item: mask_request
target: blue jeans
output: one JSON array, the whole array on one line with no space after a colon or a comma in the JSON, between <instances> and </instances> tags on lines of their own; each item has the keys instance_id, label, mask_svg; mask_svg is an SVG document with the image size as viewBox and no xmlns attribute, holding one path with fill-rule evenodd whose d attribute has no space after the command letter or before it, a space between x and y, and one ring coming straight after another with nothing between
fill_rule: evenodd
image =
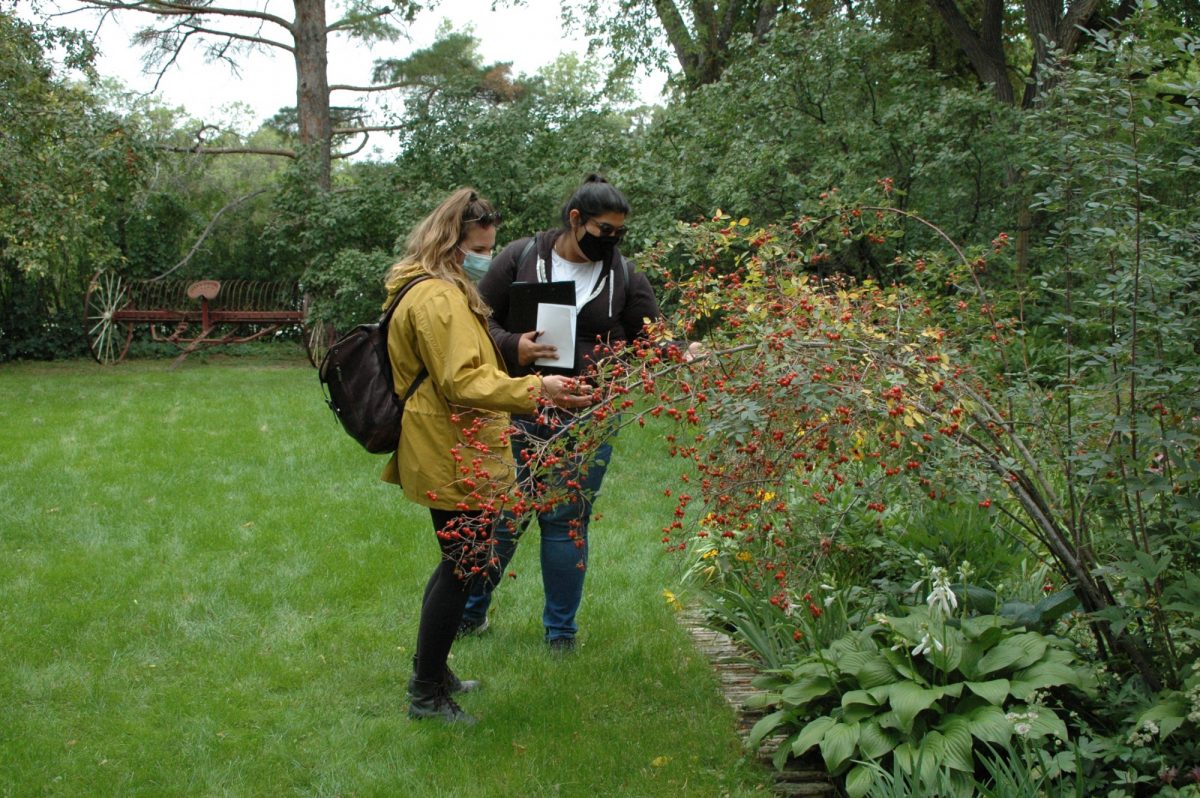
<instances>
[{"instance_id":1,"label":"blue jeans","mask_svg":"<svg viewBox=\"0 0 1200 798\"><path fill-rule=\"evenodd\" d=\"M554 474L554 486L561 489L568 480L577 480L580 488L569 490L567 499L538 514L541 568L545 599L543 617L546 640L575 636L577 632L575 617L581 603L588 556L587 534L593 503L597 497L612 454L612 445L606 441L599 446L591 457ZM499 560L499 572L503 574L514 554L518 540L530 521L528 517L520 519L505 517L497 526L494 552ZM555 431L528 421L517 420L518 433L512 443L520 484L528 485L530 473L522 454L528 436L545 439ZM482 579L474 587L463 615L464 622L480 623L486 616L495 586Z\"/></svg>"}]
</instances>

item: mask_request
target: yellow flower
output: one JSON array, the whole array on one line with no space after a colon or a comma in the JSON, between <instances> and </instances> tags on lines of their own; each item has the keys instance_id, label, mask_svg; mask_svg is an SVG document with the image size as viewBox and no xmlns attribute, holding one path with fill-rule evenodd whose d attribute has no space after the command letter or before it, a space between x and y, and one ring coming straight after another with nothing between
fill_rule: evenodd
<instances>
[{"instance_id":1,"label":"yellow flower","mask_svg":"<svg viewBox=\"0 0 1200 798\"><path fill-rule=\"evenodd\" d=\"M743 550L737 553L736 559L741 562L750 562L753 560L753 556L747 551Z\"/></svg>"},{"instance_id":2,"label":"yellow flower","mask_svg":"<svg viewBox=\"0 0 1200 798\"><path fill-rule=\"evenodd\" d=\"M674 593L669 590L663 589L662 594L668 604L673 608L677 610L682 610L683 606Z\"/></svg>"}]
</instances>

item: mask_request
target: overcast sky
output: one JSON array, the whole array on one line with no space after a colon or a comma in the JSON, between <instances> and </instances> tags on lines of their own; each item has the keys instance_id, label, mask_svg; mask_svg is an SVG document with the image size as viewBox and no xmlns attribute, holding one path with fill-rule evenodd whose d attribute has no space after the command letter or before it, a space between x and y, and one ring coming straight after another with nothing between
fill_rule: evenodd
<instances>
[{"instance_id":1,"label":"overcast sky","mask_svg":"<svg viewBox=\"0 0 1200 798\"><path fill-rule=\"evenodd\" d=\"M491 11L489 0L444 0L432 11L421 12L408 31L409 38L375 45L371 50L337 36L330 39L329 83L367 84L374 60L385 57L401 57L431 44L440 23L448 19L457 31L471 24L485 62L511 62L515 74L531 74L566 51L583 56L587 48L581 37L566 35L561 25L558 0L526 0L523 6ZM240 75L233 75L225 64L206 64L199 48L187 49L159 84L158 95L167 105L184 107L192 115L207 122L229 124L236 118L228 110L231 103L244 103L252 109L252 128L282 107L295 105L294 63L286 52L257 54L239 59ZM154 77L143 74L139 49L130 43L133 33L150 21L146 14L126 13L110 15L100 27L98 71L104 76L118 77L131 89L144 92L153 88ZM58 18L61 24L94 30L99 16L89 11ZM288 19L293 15L290 0L259 0L255 3ZM658 102L662 78L646 79L641 93L644 101ZM336 91L333 96L333 104L363 96ZM60 0L59 8L72 8L73 0ZM371 144L384 144L381 136L375 135ZM268 29L263 32L268 37L278 36ZM244 5L235 1L217 5Z\"/></svg>"}]
</instances>

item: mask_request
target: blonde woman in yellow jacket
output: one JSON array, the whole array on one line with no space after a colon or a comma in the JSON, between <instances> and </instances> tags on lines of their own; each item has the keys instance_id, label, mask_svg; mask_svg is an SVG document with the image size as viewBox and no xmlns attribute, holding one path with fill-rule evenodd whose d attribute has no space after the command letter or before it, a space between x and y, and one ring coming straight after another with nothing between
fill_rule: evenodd
<instances>
[{"instance_id":1,"label":"blonde woman in yellow jacket","mask_svg":"<svg viewBox=\"0 0 1200 798\"><path fill-rule=\"evenodd\" d=\"M509 377L487 327L489 311L464 269L465 261L475 268L492 255L500 216L474 189L462 188L449 196L411 232L403 259L392 267L387 276L388 303L409 280L428 277L410 289L392 316L388 332L388 347L396 392L404 394L423 369L429 373L406 403L402 435L381 478L402 486L407 498L429 509L442 556L425 589L421 608L413 676L409 683L409 717L473 723L451 695L477 688L478 682L457 679L446 663L470 591L480 580L496 580L498 565L492 551L492 532L503 504L510 502L517 475L507 435L511 413L531 413L544 403L567 409L587 406L591 396L570 378L559 376Z\"/></svg>"}]
</instances>

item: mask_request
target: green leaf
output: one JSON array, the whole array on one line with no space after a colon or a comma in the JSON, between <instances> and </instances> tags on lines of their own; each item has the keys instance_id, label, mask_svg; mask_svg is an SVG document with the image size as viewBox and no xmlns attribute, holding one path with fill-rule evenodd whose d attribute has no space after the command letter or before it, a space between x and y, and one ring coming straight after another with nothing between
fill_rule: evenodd
<instances>
[{"instance_id":1,"label":"green leaf","mask_svg":"<svg viewBox=\"0 0 1200 798\"><path fill-rule=\"evenodd\" d=\"M941 758L944 754L945 742L942 733L935 731L930 731L922 737L918 744L913 748L910 766L920 774L920 779L928 785L935 778Z\"/></svg>"},{"instance_id":2,"label":"green leaf","mask_svg":"<svg viewBox=\"0 0 1200 798\"><path fill-rule=\"evenodd\" d=\"M1149 720L1157 722L1170 717L1183 716L1187 714L1188 704L1178 695L1172 695L1144 711L1137 716L1138 725L1143 721Z\"/></svg>"},{"instance_id":3,"label":"green leaf","mask_svg":"<svg viewBox=\"0 0 1200 798\"><path fill-rule=\"evenodd\" d=\"M875 769L863 764L857 764L847 772L845 783L845 789L850 798L862 798L871 790L876 778Z\"/></svg>"},{"instance_id":4,"label":"green leaf","mask_svg":"<svg viewBox=\"0 0 1200 798\"><path fill-rule=\"evenodd\" d=\"M785 719L795 716L788 710L779 710L763 717L753 726L747 740L749 747L754 750L760 745L763 739L781 725Z\"/></svg>"},{"instance_id":5,"label":"green leaf","mask_svg":"<svg viewBox=\"0 0 1200 798\"><path fill-rule=\"evenodd\" d=\"M994 591L974 585L964 585L960 583L955 583L950 586L959 600L960 605L974 612L985 614L993 613L998 597Z\"/></svg>"},{"instance_id":6,"label":"green leaf","mask_svg":"<svg viewBox=\"0 0 1200 798\"><path fill-rule=\"evenodd\" d=\"M961 696L964 684L963 682L956 682L954 683L945 685L934 689L938 690L942 696L949 696L954 698L958 698Z\"/></svg>"},{"instance_id":7,"label":"green leaf","mask_svg":"<svg viewBox=\"0 0 1200 798\"><path fill-rule=\"evenodd\" d=\"M903 742L895 747L893 754L896 765L907 775L913 775L917 750L911 742Z\"/></svg>"},{"instance_id":8,"label":"green leaf","mask_svg":"<svg viewBox=\"0 0 1200 798\"><path fill-rule=\"evenodd\" d=\"M781 697L779 693L773 692L757 692L746 698L744 702L745 707L751 709L761 709L777 705Z\"/></svg>"},{"instance_id":9,"label":"green leaf","mask_svg":"<svg viewBox=\"0 0 1200 798\"><path fill-rule=\"evenodd\" d=\"M852 690L843 694L841 700L841 706L845 708L855 704L878 707L881 702L870 693L864 690Z\"/></svg>"},{"instance_id":10,"label":"green leaf","mask_svg":"<svg viewBox=\"0 0 1200 798\"><path fill-rule=\"evenodd\" d=\"M977 783L972 774L955 771L950 771L948 774L950 787L954 798L975 798L977 791Z\"/></svg>"},{"instance_id":11,"label":"green leaf","mask_svg":"<svg viewBox=\"0 0 1200 798\"><path fill-rule=\"evenodd\" d=\"M845 723L857 723L869 718L874 717L878 712L878 708L870 707L862 704L858 704L840 711L840 720Z\"/></svg>"},{"instance_id":12,"label":"green leaf","mask_svg":"<svg viewBox=\"0 0 1200 798\"><path fill-rule=\"evenodd\" d=\"M1032 626L1037 624L1038 618L1035 606L1032 603L1020 601L1007 601L999 607L999 612L1002 616L1011 620L1020 625Z\"/></svg>"},{"instance_id":13,"label":"green leaf","mask_svg":"<svg viewBox=\"0 0 1200 798\"><path fill-rule=\"evenodd\" d=\"M969 681L965 683L968 689L991 704L998 706L1002 705L1010 694L1010 682L1006 679L996 679L982 682Z\"/></svg>"},{"instance_id":14,"label":"green leaf","mask_svg":"<svg viewBox=\"0 0 1200 798\"><path fill-rule=\"evenodd\" d=\"M1001 745L1008 744L1013 732L1013 725L1007 718L1003 710L997 706L986 705L977 707L959 718L966 723L970 735L982 741Z\"/></svg>"},{"instance_id":15,"label":"green leaf","mask_svg":"<svg viewBox=\"0 0 1200 798\"><path fill-rule=\"evenodd\" d=\"M936 669L944 673L950 673L957 670L963 658L964 649L966 645L966 639L960 630L947 626L943 631L941 641L944 647L940 651L935 648L926 654L927 659L933 664Z\"/></svg>"},{"instance_id":16,"label":"green leaf","mask_svg":"<svg viewBox=\"0 0 1200 798\"><path fill-rule=\"evenodd\" d=\"M828 716L821 716L808 723L796 737L792 744L792 753L797 756L801 756L814 746L820 742L827 730L838 723L834 719Z\"/></svg>"},{"instance_id":17,"label":"green leaf","mask_svg":"<svg viewBox=\"0 0 1200 798\"><path fill-rule=\"evenodd\" d=\"M1038 616L1039 623L1044 626L1058 620L1062 616L1078 607L1080 602L1074 592L1069 590L1061 590L1045 597L1034 606Z\"/></svg>"},{"instance_id":18,"label":"green leaf","mask_svg":"<svg viewBox=\"0 0 1200 798\"><path fill-rule=\"evenodd\" d=\"M1067 665L1053 662L1041 662L1015 673L1011 683L1012 694L1019 700L1026 700L1033 691L1055 686L1063 685L1080 686L1080 676L1074 669Z\"/></svg>"},{"instance_id":19,"label":"green leaf","mask_svg":"<svg viewBox=\"0 0 1200 798\"><path fill-rule=\"evenodd\" d=\"M1035 738L1051 735L1063 740L1067 740L1067 732L1065 724L1052 710L1040 706L1031 710L1036 713L1036 717L1029 720L1031 730L1028 736ZM1029 712L1029 708L1017 711Z\"/></svg>"},{"instance_id":20,"label":"green leaf","mask_svg":"<svg viewBox=\"0 0 1200 798\"><path fill-rule=\"evenodd\" d=\"M893 709L877 714L875 719L883 729L891 729L900 730L901 726L899 719Z\"/></svg>"},{"instance_id":21,"label":"green leaf","mask_svg":"<svg viewBox=\"0 0 1200 798\"><path fill-rule=\"evenodd\" d=\"M961 624L961 629L968 638L979 640L988 635L1003 633L1004 629L1009 625L1009 621L1001 616L993 615L982 615L964 619ZM991 639L987 644L987 648L994 644L998 637Z\"/></svg>"},{"instance_id":22,"label":"green leaf","mask_svg":"<svg viewBox=\"0 0 1200 798\"><path fill-rule=\"evenodd\" d=\"M1039 634L1027 632L1015 635L1002 641L980 658L975 667L982 676L1011 667L1026 667L1039 660L1046 650L1046 640Z\"/></svg>"},{"instance_id":23,"label":"green leaf","mask_svg":"<svg viewBox=\"0 0 1200 798\"><path fill-rule=\"evenodd\" d=\"M1160 730L1160 738L1164 739L1173 732L1177 730L1184 722L1185 718L1181 717L1164 718L1159 724Z\"/></svg>"},{"instance_id":24,"label":"green leaf","mask_svg":"<svg viewBox=\"0 0 1200 798\"><path fill-rule=\"evenodd\" d=\"M911 681L923 684L927 684L926 680L913 668L911 663L907 656L907 651L893 651L889 649L885 649L880 652L899 675Z\"/></svg>"},{"instance_id":25,"label":"green leaf","mask_svg":"<svg viewBox=\"0 0 1200 798\"><path fill-rule=\"evenodd\" d=\"M908 641L910 646L916 644L924 634L923 628L930 624L928 608L920 606L907 608L907 614L902 616L890 616L889 621L891 629L902 636Z\"/></svg>"},{"instance_id":26,"label":"green leaf","mask_svg":"<svg viewBox=\"0 0 1200 798\"><path fill-rule=\"evenodd\" d=\"M802 707L814 699L822 696L832 691L833 685L832 681L826 676L808 677L785 688L781 692L781 702L796 707Z\"/></svg>"},{"instance_id":27,"label":"green leaf","mask_svg":"<svg viewBox=\"0 0 1200 798\"><path fill-rule=\"evenodd\" d=\"M836 661L836 665L837 669L845 673L856 674L864 665L868 661L879 656L877 651L852 650L840 653Z\"/></svg>"},{"instance_id":28,"label":"green leaf","mask_svg":"<svg viewBox=\"0 0 1200 798\"><path fill-rule=\"evenodd\" d=\"M854 754L857 747L860 733L859 723L851 724L838 723L828 729L821 740L819 746L827 768L833 774L838 773Z\"/></svg>"},{"instance_id":29,"label":"green leaf","mask_svg":"<svg viewBox=\"0 0 1200 798\"><path fill-rule=\"evenodd\" d=\"M865 655L853 674L862 688L866 689L895 682L897 677L897 671L885 658L876 652Z\"/></svg>"},{"instance_id":30,"label":"green leaf","mask_svg":"<svg viewBox=\"0 0 1200 798\"><path fill-rule=\"evenodd\" d=\"M882 728L876 718L860 724L860 731L858 744L861 755L868 759L879 759L892 750L900 743L901 736L892 730Z\"/></svg>"},{"instance_id":31,"label":"green leaf","mask_svg":"<svg viewBox=\"0 0 1200 798\"><path fill-rule=\"evenodd\" d=\"M1009 641L1016 641L1026 652L1011 666L1018 669L1030 667L1043 658L1049 645L1049 641L1042 634L1035 632L1026 632L1013 636Z\"/></svg>"},{"instance_id":32,"label":"green leaf","mask_svg":"<svg viewBox=\"0 0 1200 798\"><path fill-rule=\"evenodd\" d=\"M807 661L800 663L793 667L792 672L792 682L799 681L806 677L811 677L827 675L829 669L832 664L823 659L819 658L814 661Z\"/></svg>"},{"instance_id":33,"label":"green leaf","mask_svg":"<svg viewBox=\"0 0 1200 798\"><path fill-rule=\"evenodd\" d=\"M941 695L940 691L932 689L927 689L911 682L900 682L892 686L889 692L889 698L890 704L896 713L902 731L911 732L914 719L921 712L933 705Z\"/></svg>"},{"instance_id":34,"label":"green leaf","mask_svg":"<svg viewBox=\"0 0 1200 798\"><path fill-rule=\"evenodd\" d=\"M772 756L772 762L776 770L782 771L785 767L791 754L791 746L799 734L793 734L782 743Z\"/></svg>"},{"instance_id":35,"label":"green leaf","mask_svg":"<svg viewBox=\"0 0 1200 798\"><path fill-rule=\"evenodd\" d=\"M960 718L953 718L937 727L943 737L943 748L942 755L939 759L939 764L961 772L974 772L973 746L972 735L969 730L967 720Z\"/></svg>"}]
</instances>

